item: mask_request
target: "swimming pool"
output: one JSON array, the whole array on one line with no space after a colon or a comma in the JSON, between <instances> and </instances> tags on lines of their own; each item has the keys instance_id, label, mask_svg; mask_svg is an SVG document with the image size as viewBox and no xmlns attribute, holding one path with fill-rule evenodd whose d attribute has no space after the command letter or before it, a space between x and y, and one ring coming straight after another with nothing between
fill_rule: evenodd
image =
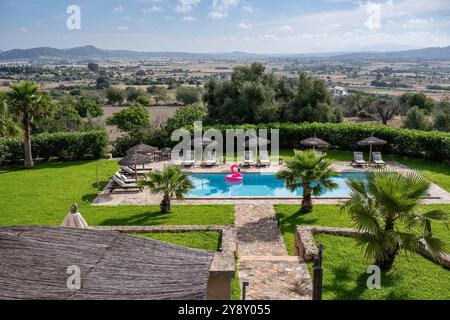
<instances>
[{"instance_id":1,"label":"swimming pool","mask_svg":"<svg viewBox=\"0 0 450 320\"><path fill-rule=\"evenodd\" d=\"M211 174L198 173L190 175L190 180L196 188L187 194L187 198L207 198L246 197L302 197L303 191L300 187L296 192L292 192L285 188L283 181L276 178L276 174L244 174L244 179L243 183L239 184L234 183L232 184L225 181L227 174ZM348 197L351 191L346 184L344 179L351 178L357 178L362 179L366 177L367 173L344 173L332 180L340 186L335 190L331 191L325 190L320 197L329 197L333 198Z\"/></svg>"}]
</instances>

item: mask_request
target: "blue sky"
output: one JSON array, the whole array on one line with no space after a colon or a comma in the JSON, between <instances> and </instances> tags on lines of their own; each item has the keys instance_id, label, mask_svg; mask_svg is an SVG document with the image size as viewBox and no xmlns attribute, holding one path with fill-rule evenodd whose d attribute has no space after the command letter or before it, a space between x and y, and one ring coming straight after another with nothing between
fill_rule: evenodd
<instances>
[{"instance_id":1,"label":"blue sky","mask_svg":"<svg viewBox=\"0 0 450 320\"><path fill-rule=\"evenodd\" d=\"M332 0L132 0L0 0L0 50L46 46L65 48L91 44L104 49L123 49L145 51L221 52L238 51L269 53L294 53L372 50L393 50L450 45L450 0L384 0L376 1ZM68 5L78 5L81 10L81 30L70 30L65 26L68 16L66 12Z\"/></svg>"}]
</instances>

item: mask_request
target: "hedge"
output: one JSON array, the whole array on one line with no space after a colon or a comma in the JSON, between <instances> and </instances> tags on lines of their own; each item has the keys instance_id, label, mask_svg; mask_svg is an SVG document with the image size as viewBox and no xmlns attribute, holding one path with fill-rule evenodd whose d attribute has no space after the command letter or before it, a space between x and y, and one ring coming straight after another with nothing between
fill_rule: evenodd
<instances>
[{"instance_id":1,"label":"hedge","mask_svg":"<svg viewBox=\"0 0 450 320\"><path fill-rule=\"evenodd\" d=\"M245 125L237 126L214 126L214 128L224 131L227 129L280 129L280 148L291 148L300 146L300 141L316 135L322 139L328 142L333 146L348 151L360 150L364 148L357 145L358 142L368 137L373 133L378 138L388 141L387 145L375 147L379 150L387 154L393 154L412 157L441 160L450 160L450 133L434 131L424 131L392 128L392 127L377 125L355 124L309 123L307 124L275 123L273 124Z\"/></svg>"},{"instance_id":2,"label":"hedge","mask_svg":"<svg viewBox=\"0 0 450 320\"><path fill-rule=\"evenodd\" d=\"M304 124L280 123L275 123L271 124L247 125L239 125L235 126L227 125L215 125L210 127L220 130L224 133L228 129L280 129L280 148L285 149L300 148L300 141L316 135L330 143L334 147L344 150L353 151L357 150L368 151L368 147L359 147L357 143L373 134L377 137L388 141L387 145L375 147L380 151L386 154L394 154L396 155L439 160L450 160L450 133L434 131L423 131L392 128L387 126L377 125L355 124L310 123ZM115 154L119 156L123 155L127 149L138 143L142 142L159 147L166 147L163 141L169 141L167 137L163 137L163 130L157 134L143 135L132 137L124 136L118 140L115 146ZM207 131L207 125L202 128ZM187 129L192 131L192 127ZM177 143L171 143L172 146Z\"/></svg>"},{"instance_id":3,"label":"hedge","mask_svg":"<svg viewBox=\"0 0 450 320\"><path fill-rule=\"evenodd\" d=\"M64 160L80 160L85 158L88 154L97 159L104 157L106 153L108 145L108 137L105 131L89 131L91 132L45 133L32 136L31 144L32 148L33 158L41 158L48 159L54 157L58 157ZM11 160L18 160L24 158L24 148L22 139L12 139L0 138L0 151L2 154L0 161Z\"/></svg>"}]
</instances>

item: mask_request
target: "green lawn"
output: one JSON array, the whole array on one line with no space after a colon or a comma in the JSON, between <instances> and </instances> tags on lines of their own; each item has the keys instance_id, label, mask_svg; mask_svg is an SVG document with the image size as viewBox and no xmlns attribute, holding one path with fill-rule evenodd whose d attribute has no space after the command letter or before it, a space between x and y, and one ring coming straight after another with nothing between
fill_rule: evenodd
<instances>
[{"instance_id":1,"label":"green lawn","mask_svg":"<svg viewBox=\"0 0 450 320\"><path fill-rule=\"evenodd\" d=\"M105 186L109 178L119 168L115 162L104 160L88 161L57 163L48 163L36 166L33 170L25 170L16 168L0 170L0 226L23 225L48 225L59 226L70 209L71 204L76 203L80 206L80 211L90 225L219 225L232 224L234 220L234 206L174 206L171 214L160 214L158 206L131 206L97 207L90 204L99 191L97 184L96 172L98 167L100 189Z\"/></svg>"},{"instance_id":2,"label":"green lawn","mask_svg":"<svg viewBox=\"0 0 450 320\"><path fill-rule=\"evenodd\" d=\"M275 205L275 211L280 217L280 225L287 250L290 255L294 255L295 231L297 225L310 225L340 227L353 227L348 214L343 214L339 213L339 205L315 205L312 213L306 214L299 213L300 205ZM433 223L432 227L434 235L446 241L447 243L447 251L450 251L450 231L443 225L439 223ZM450 205L425 205L420 209L427 210L442 209L450 212Z\"/></svg>"},{"instance_id":3,"label":"green lawn","mask_svg":"<svg viewBox=\"0 0 450 320\"><path fill-rule=\"evenodd\" d=\"M215 252L220 250L221 244L221 236L219 232L187 232L185 233L144 233L132 234L135 236L149 238L165 242L196 249L211 251Z\"/></svg>"},{"instance_id":4,"label":"green lawn","mask_svg":"<svg viewBox=\"0 0 450 320\"><path fill-rule=\"evenodd\" d=\"M367 268L371 263L365 261L363 253L356 245L354 239L328 235L315 235L315 241L324 244L324 252L323 299L331 299L344 300L348 299L353 300L363 299L368 300L419 299L450 300L450 272L442 267L418 255L399 255L392 270L381 275L381 290L367 290L366 282L368 278Z\"/></svg>"}]
</instances>

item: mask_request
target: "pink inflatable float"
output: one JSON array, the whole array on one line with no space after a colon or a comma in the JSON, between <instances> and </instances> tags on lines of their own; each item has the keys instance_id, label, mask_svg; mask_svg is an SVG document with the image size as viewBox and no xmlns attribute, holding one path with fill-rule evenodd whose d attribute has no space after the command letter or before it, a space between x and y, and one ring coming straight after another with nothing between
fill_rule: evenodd
<instances>
[{"instance_id":1,"label":"pink inflatable float","mask_svg":"<svg viewBox=\"0 0 450 320\"><path fill-rule=\"evenodd\" d=\"M226 180L226 182L242 182L243 180L243 175L238 171L239 169L237 165L236 164L231 167L231 172L232 170L233 174L227 175Z\"/></svg>"}]
</instances>

